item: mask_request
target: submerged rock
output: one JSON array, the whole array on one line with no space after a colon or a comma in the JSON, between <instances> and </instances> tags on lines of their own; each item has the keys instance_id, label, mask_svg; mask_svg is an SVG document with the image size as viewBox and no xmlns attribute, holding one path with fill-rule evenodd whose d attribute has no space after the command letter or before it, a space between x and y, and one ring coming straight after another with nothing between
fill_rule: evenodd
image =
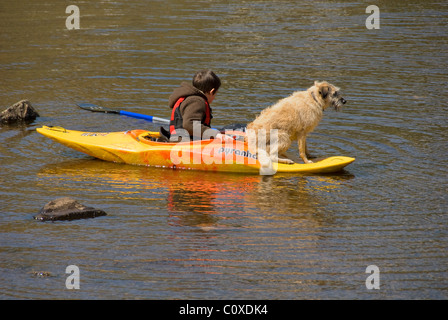
<instances>
[{"instance_id":1,"label":"submerged rock","mask_svg":"<svg viewBox=\"0 0 448 320\"><path fill-rule=\"evenodd\" d=\"M28 100L23 100L16 103L0 113L0 123L12 124L18 122L30 122L36 119L39 115Z\"/></svg>"},{"instance_id":2,"label":"submerged rock","mask_svg":"<svg viewBox=\"0 0 448 320\"><path fill-rule=\"evenodd\" d=\"M49 272L45 271L32 271L31 274L36 277L50 277L53 275Z\"/></svg>"},{"instance_id":3,"label":"submerged rock","mask_svg":"<svg viewBox=\"0 0 448 320\"><path fill-rule=\"evenodd\" d=\"M94 207L88 207L80 203L74 199L69 197L64 197L53 200L47 203L33 219L44 221L69 220L79 219L90 218L107 215L103 210L92 208Z\"/></svg>"}]
</instances>

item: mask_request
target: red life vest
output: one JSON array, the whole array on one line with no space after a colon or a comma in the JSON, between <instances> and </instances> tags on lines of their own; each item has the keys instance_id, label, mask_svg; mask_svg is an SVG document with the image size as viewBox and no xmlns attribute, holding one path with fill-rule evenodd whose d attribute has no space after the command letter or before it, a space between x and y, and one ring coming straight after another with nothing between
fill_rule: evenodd
<instances>
[{"instance_id":1,"label":"red life vest","mask_svg":"<svg viewBox=\"0 0 448 320\"><path fill-rule=\"evenodd\" d=\"M170 133L172 134L176 134L175 129L178 128L182 128L183 119L179 108L182 102L187 98L184 97L180 97L176 102L173 108L170 120ZM205 120L203 124L210 127L211 121L211 109L208 102L204 98L204 101L206 105L206 113Z\"/></svg>"}]
</instances>

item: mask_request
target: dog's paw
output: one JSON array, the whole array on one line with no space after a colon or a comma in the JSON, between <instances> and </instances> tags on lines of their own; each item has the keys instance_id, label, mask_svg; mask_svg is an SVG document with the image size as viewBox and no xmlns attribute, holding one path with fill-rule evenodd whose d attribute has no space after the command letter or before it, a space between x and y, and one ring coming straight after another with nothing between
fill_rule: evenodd
<instances>
[{"instance_id":1,"label":"dog's paw","mask_svg":"<svg viewBox=\"0 0 448 320\"><path fill-rule=\"evenodd\" d=\"M294 161L293 161L289 159L278 159L280 160L279 162L287 164L294 164Z\"/></svg>"},{"instance_id":2,"label":"dog's paw","mask_svg":"<svg viewBox=\"0 0 448 320\"><path fill-rule=\"evenodd\" d=\"M305 163L309 164L314 163L313 161L309 160L308 159Z\"/></svg>"}]
</instances>

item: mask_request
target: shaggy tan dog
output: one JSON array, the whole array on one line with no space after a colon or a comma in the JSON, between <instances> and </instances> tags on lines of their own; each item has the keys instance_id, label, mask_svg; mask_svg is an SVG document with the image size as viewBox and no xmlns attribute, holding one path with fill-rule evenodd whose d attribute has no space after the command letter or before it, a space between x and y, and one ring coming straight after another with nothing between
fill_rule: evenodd
<instances>
[{"instance_id":1,"label":"shaggy tan dog","mask_svg":"<svg viewBox=\"0 0 448 320\"><path fill-rule=\"evenodd\" d=\"M322 118L324 110L332 105L337 111L347 102L341 95L338 88L331 84L325 81L321 82L315 81L313 86L307 90L295 92L290 96L279 101L274 105L262 111L260 115L252 122L247 126L248 136L245 141L250 141L251 136L256 138L260 130L266 130L266 146L264 149L270 157L272 161L290 164L295 163L291 160L286 158L279 158L278 155L283 155L289 148L293 140L297 140L300 157L303 159L304 163L313 163L307 158L310 157L307 148L306 141L306 137L318 124ZM271 129L277 129L278 139L273 139ZM258 148L262 148L259 143Z\"/></svg>"}]
</instances>

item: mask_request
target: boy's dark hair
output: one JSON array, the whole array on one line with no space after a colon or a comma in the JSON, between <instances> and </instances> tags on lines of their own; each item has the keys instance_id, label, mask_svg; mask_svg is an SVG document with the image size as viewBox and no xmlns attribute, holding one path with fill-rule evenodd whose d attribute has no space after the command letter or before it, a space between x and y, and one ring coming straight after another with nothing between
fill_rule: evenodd
<instances>
[{"instance_id":1,"label":"boy's dark hair","mask_svg":"<svg viewBox=\"0 0 448 320\"><path fill-rule=\"evenodd\" d=\"M219 78L213 71L209 70L203 70L198 72L194 75L192 83L194 87L195 87L205 93L209 93L212 89L215 89L215 93L220 88L221 82Z\"/></svg>"}]
</instances>

